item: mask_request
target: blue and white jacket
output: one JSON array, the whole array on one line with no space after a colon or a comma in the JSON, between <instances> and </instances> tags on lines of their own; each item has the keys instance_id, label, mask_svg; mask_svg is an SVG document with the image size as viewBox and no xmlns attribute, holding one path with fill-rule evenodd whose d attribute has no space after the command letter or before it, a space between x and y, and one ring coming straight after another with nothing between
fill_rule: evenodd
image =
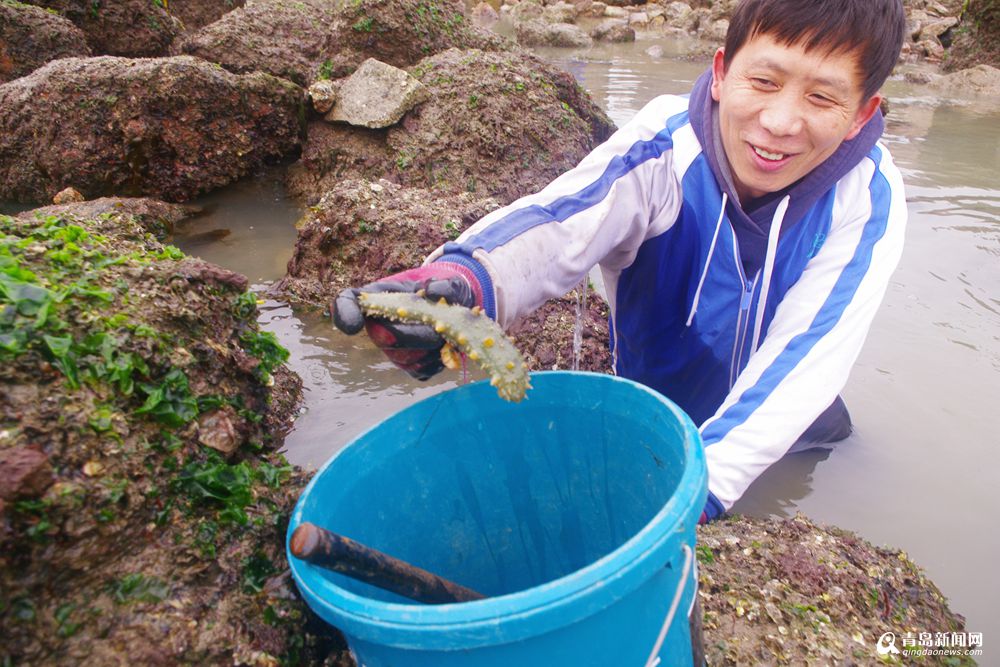
<instances>
[{"instance_id":1,"label":"blue and white jacket","mask_svg":"<svg viewBox=\"0 0 1000 667\"><path fill-rule=\"evenodd\" d=\"M655 388L683 407L701 429L709 471L709 518L726 511L770 464L778 460L843 389L902 250L906 211L902 180L887 150L875 141L883 128L880 115L814 172L764 204L769 220L742 212L706 144L718 151L711 135L711 102L704 76L689 97L659 96L577 166L540 191L493 212L427 259L460 263L472 269L482 283L486 311L506 328L550 298L570 292L595 265L600 265L610 305L615 373Z\"/></svg>"}]
</instances>

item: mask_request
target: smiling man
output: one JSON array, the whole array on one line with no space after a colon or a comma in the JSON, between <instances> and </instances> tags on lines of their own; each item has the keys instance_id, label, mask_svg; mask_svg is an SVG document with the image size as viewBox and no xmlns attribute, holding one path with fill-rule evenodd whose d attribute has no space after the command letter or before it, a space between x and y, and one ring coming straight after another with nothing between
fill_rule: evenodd
<instances>
[{"instance_id":1,"label":"smiling man","mask_svg":"<svg viewBox=\"0 0 1000 667\"><path fill-rule=\"evenodd\" d=\"M659 96L577 166L540 191L491 214L433 254L425 265L364 287L360 291L426 289L429 297L480 306L505 326L578 284L595 264L601 267L610 306L615 373L659 390L684 408L701 430L709 468L709 500L702 519L713 519L729 508L760 473L790 450L828 444L848 436L852 423L839 396L901 254L906 212L901 176L878 139L883 131L879 90L898 58L906 23L901 0L744 0L734 12L725 44L688 97ZM370 335L398 365L422 379L440 370L440 340L432 330L363 320L352 288L339 295L333 308L336 326L352 334L366 324Z\"/></svg>"}]
</instances>

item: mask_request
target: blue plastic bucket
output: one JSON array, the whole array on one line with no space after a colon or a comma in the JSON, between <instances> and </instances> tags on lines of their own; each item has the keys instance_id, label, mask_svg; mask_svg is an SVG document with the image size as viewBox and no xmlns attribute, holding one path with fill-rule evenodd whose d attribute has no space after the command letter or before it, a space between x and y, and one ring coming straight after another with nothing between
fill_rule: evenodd
<instances>
[{"instance_id":1,"label":"blue plastic bucket","mask_svg":"<svg viewBox=\"0 0 1000 667\"><path fill-rule=\"evenodd\" d=\"M430 397L388 418L353 441L318 472L300 498L290 521L289 536L298 524L307 520L488 595L486 600L458 604L422 605L290 557L292 574L307 603L321 618L344 633L360 667L506 667L545 666L642 667L649 664L691 665L688 614L697 586L693 554L695 527L707 495L707 474L699 434L687 416L668 399L644 386L612 376L569 372L534 373L528 397L519 404L505 403L485 381L467 385Z\"/></svg>"}]
</instances>

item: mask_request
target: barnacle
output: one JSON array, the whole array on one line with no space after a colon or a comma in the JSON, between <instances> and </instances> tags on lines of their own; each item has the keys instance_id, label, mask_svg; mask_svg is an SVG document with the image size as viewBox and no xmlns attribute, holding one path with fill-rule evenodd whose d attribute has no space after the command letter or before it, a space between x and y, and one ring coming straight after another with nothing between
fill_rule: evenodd
<instances>
[{"instance_id":1,"label":"barnacle","mask_svg":"<svg viewBox=\"0 0 1000 667\"><path fill-rule=\"evenodd\" d=\"M363 292L359 297L359 303L366 314L397 321L420 322L431 326L452 346L480 365L491 377L490 383L496 387L500 397L510 401L521 401L530 385L528 373L523 357L496 322L482 315L482 309L478 307L472 309L440 302L435 303L413 293Z\"/></svg>"}]
</instances>

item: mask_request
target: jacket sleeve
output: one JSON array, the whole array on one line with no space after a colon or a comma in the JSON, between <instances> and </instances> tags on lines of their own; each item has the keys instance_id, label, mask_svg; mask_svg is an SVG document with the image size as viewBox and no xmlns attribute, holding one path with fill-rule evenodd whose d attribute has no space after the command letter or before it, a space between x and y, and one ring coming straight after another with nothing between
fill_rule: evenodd
<instances>
[{"instance_id":1,"label":"jacket sleeve","mask_svg":"<svg viewBox=\"0 0 1000 667\"><path fill-rule=\"evenodd\" d=\"M680 186L672 167L672 141L668 121L687 109L687 99L663 95L649 103L631 121L583 159L578 166L557 178L540 192L524 197L484 217L454 241L437 249L426 261L452 261L470 268L483 285L485 310L505 328L550 298L563 295L579 283L594 265L620 269L631 263L644 239L666 230L676 220L681 201Z\"/></svg>"},{"instance_id":2,"label":"jacket sleeve","mask_svg":"<svg viewBox=\"0 0 1000 667\"><path fill-rule=\"evenodd\" d=\"M707 510L711 516L729 509L759 475L786 452L843 388L901 255L907 213L901 178L887 151L879 145L870 156L838 183L831 227L825 243L781 301L758 349L754 352L721 407L701 427L709 473L710 498Z\"/></svg>"}]
</instances>

